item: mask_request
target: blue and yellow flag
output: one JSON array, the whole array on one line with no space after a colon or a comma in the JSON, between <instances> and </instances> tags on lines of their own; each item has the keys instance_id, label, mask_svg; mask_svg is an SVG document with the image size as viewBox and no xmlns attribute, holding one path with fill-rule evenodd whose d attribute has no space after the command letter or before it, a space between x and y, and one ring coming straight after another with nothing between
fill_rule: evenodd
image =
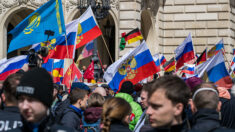
<instances>
[{"instance_id":1,"label":"blue and yellow flag","mask_svg":"<svg viewBox=\"0 0 235 132\"><path fill-rule=\"evenodd\" d=\"M49 32L53 32L49 38L49 40L57 37L60 36L66 32L65 28L62 4L61 0L50 0L35 11L32 13L20 23L11 31L8 33L13 35L13 37L8 50L8 53L17 49L31 45L37 43L45 41L47 41L48 37L47 33Z\"/></svg>"}]
</instances>

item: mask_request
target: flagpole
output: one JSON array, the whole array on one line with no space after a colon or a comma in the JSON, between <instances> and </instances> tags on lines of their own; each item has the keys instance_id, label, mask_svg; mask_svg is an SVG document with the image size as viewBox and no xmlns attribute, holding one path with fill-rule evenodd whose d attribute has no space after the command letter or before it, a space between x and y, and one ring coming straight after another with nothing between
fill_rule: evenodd
<instances>
[{"instance_id":1,"label":"flagpole","mask_svg":"<svg viewBox=\"0 0 235 132\"><path fill-rule=\"evenodd\" d=\"M68 43L67 43L67 33L65 34L66 50L67 50L67 58L69 58L69 50L68 50ZM77 43L75 42L75 43ZM76 40L75 40L76 41ZM76 45L75 46L76 46Z\"/></svg>"},{"instance_id":2,"label":"flagpole","mask_svg":"<svg viewBox=\"0 0 235 132\"><path fill-rule=\"evenodd\" d=\"M105 46L107 50L112 63L113 63L113 59L112 58L109 50L107 46L107 44L104 38L103 34L101 35L104 42Z\"/></svg>"},{"instance_id":3,"label":"flagpole","mask_svg":"<svg viewBox=\"0 0 235 132\"><path fill-rule=\"evenodd\" d=\"M99 51L97 49L98 58L99 58L102 70L104 69L101 61Z\"/></svg>"},{"instance_id":4,"label":"flagpole","mask_svg":"<svg viewBox=\"0 0 235 132\"><path fill-rule=\"evenodd\" d=\"M224 54L223 56L224 56L226 61L228 64L229 69L230 71L231 67L226 56L226 53L224 49L222 47L222 52L223 50Z\"/></svg>"}]
</instances>

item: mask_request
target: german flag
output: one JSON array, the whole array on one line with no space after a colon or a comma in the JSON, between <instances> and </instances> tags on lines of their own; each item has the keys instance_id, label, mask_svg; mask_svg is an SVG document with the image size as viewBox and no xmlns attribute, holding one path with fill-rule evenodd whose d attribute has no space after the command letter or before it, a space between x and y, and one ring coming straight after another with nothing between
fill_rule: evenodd
<instances>
[{"instance_id":1,"label":"german flag","mask_svg":"<svg viewBox=\"0 0 235 132\"><path fill-rule=\"evenodd\" d=\"M174 56L170 61L166 62L163 66L165 72L170 72L174 70L175 70L175 61Z\"/></svg>"},{"instance_id":2,"label":"german flag","mask_svg":"<svg viewBox=\"0 0 235 132\"><path fill-rule=\"evenodd\" d=\"M125 35L125 39L128 43L129 44L130 44L143 39L143 35L142 37L140 30L137 28L131 31Z\"/></svg>"},{"instance_id":3,"label":"german flag","mask_svg":"<svg viewBox=\"0 0 235 132\"><path fill-rule=\"evenodd\" d=\"M198 58L196 62L197 66L198 65L206 61L207 59L207 47L203 52Z\"/></svg>"}]
</instances>

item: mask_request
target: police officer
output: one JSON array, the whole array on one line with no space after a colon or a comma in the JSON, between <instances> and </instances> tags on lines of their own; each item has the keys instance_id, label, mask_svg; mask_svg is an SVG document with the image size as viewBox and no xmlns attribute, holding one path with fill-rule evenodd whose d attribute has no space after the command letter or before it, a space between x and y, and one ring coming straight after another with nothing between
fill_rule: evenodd
<instances>
[{"instance_id":1,"label":"police officer","mask_svg":"<svg viewBox=\"0 0 235 132\"><path fill-rule=\"evenodd\" d=\"M50 108L53 101L53 81L51 76L45 69L41 68L34 68L24 73L16 90L16 93L18 101L18 106L20 110L20 112L24 119L23 120L23 125L20 129L20 131L35 132L44 132L51 131L49 132L58 131L73 131L73 130L67 127L61 126L55 123L55 122L52 117L51 119Z\"/></svg>"},{"instance_id":2,"label":"police officer","mask_svg":"<svg viewBox=\"0 0 235 132\"><path fill-rule=\"evenodd\" d=\"M16 96L16 88L19 83L20 77L21 79L21 74L13 74L9 76L8 77L3 83L3 91L2 96L1 94L5 107L4 105L4 109L1 111L0 112L0 131L7 131L16 129L22 126L21 118L19 110L17 106L17 100L15 94Z\"/></svg>"}]
</instances>

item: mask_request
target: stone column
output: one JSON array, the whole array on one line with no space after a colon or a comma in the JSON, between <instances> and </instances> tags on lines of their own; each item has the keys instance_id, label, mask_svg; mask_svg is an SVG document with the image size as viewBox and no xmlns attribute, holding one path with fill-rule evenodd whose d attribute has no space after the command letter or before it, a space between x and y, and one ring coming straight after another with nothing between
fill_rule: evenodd
<instances>
[{"instance_id":1,"label":"stone column","mask_svg":"<svg viewBox=\"0 0 235 132\"><path fill-rule=\"evenodd\" d=\"M140 19L141 5L141 0L131 0L133 1L127 0L120 0L120 5L119 18L119 43L121 38L121 33L125 32L127 33L132 30L138 27L140 29L141 26L140 25L141 17ZM122 56L132 48L136 47L138 45L136 44L129 45L127 44L125 49L123 51L119 51L119 57L121 57Z\"/></svg>"}]
</instances>

